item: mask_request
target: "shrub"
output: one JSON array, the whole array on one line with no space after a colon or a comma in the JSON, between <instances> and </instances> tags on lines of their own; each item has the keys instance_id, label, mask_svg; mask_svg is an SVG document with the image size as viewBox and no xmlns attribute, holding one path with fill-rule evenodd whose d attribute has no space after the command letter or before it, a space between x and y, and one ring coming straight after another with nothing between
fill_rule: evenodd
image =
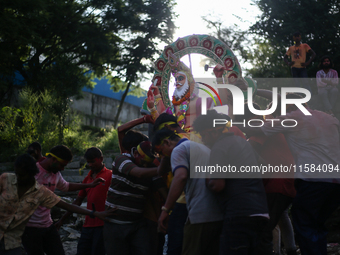
<instances>
[{"instance_id":1,"label":"shrub","mask_svg":"<svg viewBox=\"0 0 340 255\"><path fill-rule=\"evenodd\" d=\"M0 162L13 161L17 155L21 154L26 151L28 145L35 141L39 141L43 147L43 152L47 152L51 148L58 144L64 144L70 148L73 154L83 155L86 149L93 146L99 147L102 151L109 150L114 150L119 151L117 131L113 129L108 130L95 128L82 128L82 119L81 115L67 110L67 118L66 124L59 125L60 118L54 113L54 103L50 93L48 91L37 93L33 93L29 88L25 88L19 92L19 108L6 106L2 108L0 112L0 141L2 146L0 148ZM62 136L60 134L60 128L62 125ZM60 141L60 137L62 137L62 141Z\"/></svg>"}]
</instances>

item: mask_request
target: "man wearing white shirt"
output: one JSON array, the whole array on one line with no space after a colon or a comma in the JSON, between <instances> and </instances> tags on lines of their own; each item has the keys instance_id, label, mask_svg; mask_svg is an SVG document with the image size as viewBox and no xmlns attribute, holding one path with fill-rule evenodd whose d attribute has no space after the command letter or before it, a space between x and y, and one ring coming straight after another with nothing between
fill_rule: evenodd
<instances>
[{"instance_id":1,"label":"man wearing white shirt","mask_svg":"<svg viewBox=\"0 0 340 255\"><path fill-rule=\"evenodd\" d=\"M333 109L336 103L338 96L338 87L337 89L338 81L338 72L330 67L333 67L333 63L330 57L328 56L323 56L320 60L319 66L320 70L317 72L316 77L318 90L318 94L319 94L323 103L325 112L330 114L333 115Z\"/></svg>"}]
</instances>

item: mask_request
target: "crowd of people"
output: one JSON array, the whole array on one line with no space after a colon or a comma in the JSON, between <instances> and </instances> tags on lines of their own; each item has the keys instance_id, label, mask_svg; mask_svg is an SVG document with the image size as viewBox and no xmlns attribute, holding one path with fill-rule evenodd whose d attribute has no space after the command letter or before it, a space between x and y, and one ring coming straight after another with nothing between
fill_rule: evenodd
<instances>
[{"instance_id":1,"label":"crowd of people","mask_svg":"<svg viewBox=\"0 0 340 255\"><path fill-rule=\"evenodd\" d=\"M332 111L336 98L337 73L332 68L331 57L324 57L320 60L321 68L317 75L319 93L326 107L326 112L313 110L303 105L312 115L306 115L294 104L286 105L286 115L281 115L280 107L270 116L256 116L245 106L245 114L239 117L249 120L260 120L265 123L261 128L238 125L213 125L215 119L230 119L230 117L210 108L204 116L198 111L200 102L196 95L190 99L186 95L194 85L193 78L183 63L174 61L173 72L176 79L177 97L173 102L180 102L167 111L162 103L157 86L152 86L148 93L148 105L152 113L122 125L117 129L121 154L115 158L111 170L105 167L101 150L96 147L88 148L84 155L90 170L82 183L66 182L60 173L73 158L70 149L63 145L52 147L44 158L41 146L37 141L28 146L27 153L19 156L15 162L15 173L3 173L0 177L0 254L59 255L65 254L58 231L72 212L86 215L77 248L77 254L161 255L166 244L168 255L180 254L189 255L221 254L232 255L254 254L263 255L282 254L275 234L280 228L287 255L297 254L297 243L302 255L327 255L327 232L324 223L340 204L340 178L336 178L336 174L322 175L304 171L280 176L276 175L262 178L261 173L252 173L243 178L232 177L225 173L217 178L206 174L194 175L195 166L232 166L239 170L242 166L270 165L275 166L327 165L335 169L340 167L340 125ZM305 68L316 55L308 45L301 44L301 34L294 34L295 45L289 49L284 59L292 68L292 75L307 75ZM66 192L80 190L73 204L67 203L54 194L55 188ZM151 138L131 128L143 123L153 124ZM53 223L50 210L54 205L67 211L57 222ZM297 125L288 128L279 124L283 121L296 120ZM300 95L288 93L287 98L299 99ZM306 52L312 53L312 59L306 62ZM221 69L218 65L213 72L222 74ZM87 199L87 209L79 206ZM261 109L255 102L252 108ZM158 103L163 112L155 108ZM292 62L287 62L291 54ZM274 118L280 121L267 121ZM182 91L182 86L188 86Z\"/></svg>"}]
</instances>

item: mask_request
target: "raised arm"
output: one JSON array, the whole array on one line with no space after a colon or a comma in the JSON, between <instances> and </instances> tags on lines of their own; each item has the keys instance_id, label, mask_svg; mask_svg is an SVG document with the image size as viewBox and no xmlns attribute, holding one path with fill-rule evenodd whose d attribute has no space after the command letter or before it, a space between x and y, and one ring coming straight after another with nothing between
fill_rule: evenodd
<instances>
[{"instance_id":1,"label":"raised arm","mask_svg":"<svg viewBox=\"0 0 340 255\"><path fill-rule=\"evenodd\" d=\"M154 121L158 118L158 116L166 110L166 108L163 102L159 89L155 84L158 81L156 80L154 84L155 85L151 85L147 94L147 105L150 110L151 114L152 117Z\"/></svg>"},{"instance_id":2,"label":"raised arm","mask_svg":"<svg viewBox=\"0 0 340 255\"><path fill-rule=\"evenodd\" d=\"M147 105L150 110L151 114L152 117L154 121L158 118L158 116L166 110L166 108L163 102L159 89L157 85L157 79L155 79L154 82L149 88L147 95Z\"/></svg>"},{"instance_id":3,"label":"raised arm","mask_svg":"<svg viewBox=\"0 0 340 255\"><path fill-rule=\"evenodd\" d=\"M150 115L144 115L143 117L136 119L133 120L119 126L117 130L118 132L118 137L120 150L121 154L123 152L122 141L124 137L126 132L132 128L138 125L145 123L155 123Z\"/></svg>"}]
</instances>

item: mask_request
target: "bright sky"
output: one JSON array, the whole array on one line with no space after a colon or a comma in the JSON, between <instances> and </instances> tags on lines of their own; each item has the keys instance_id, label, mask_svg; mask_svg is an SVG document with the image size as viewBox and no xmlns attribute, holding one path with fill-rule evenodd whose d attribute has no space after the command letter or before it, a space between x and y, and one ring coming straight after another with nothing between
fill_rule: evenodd
<instances>
[{"instance_id":1,"label":"bright sky","mask_svg":"<svg viewBox=\"0 0 340 255\"><path fill-rule=\"evenodd\" d=\"M252 4L251 0L186 0L178 0L174 10L179 15L175 22L178 29L175 33L174 37L175 41L179 37L183 37L192 34L204 34L210 32L206 27L206 23L202 20L201 16L208 16L212 20L221 20L224 26L229 26L235 24L239 25L241 29L246 29L255 22L255 17L261 13L256 6ZM242 21L235 17L236 16L240 17Z\"/></svg>"},{"instance_id":2,"label":"bright sky","mask_svg":"<svg viewBox=\"0 0 340 255\"><path fill-rule=\"evenodd\" d=\"M178 38L193 34L207 34L212 32L207 28L207 24L202 20L202 16L207 16L209 20L217 21L221 21L223 27L227 27L236 24L242 29L246 29L250 26L255 23L255 18L261 13L257 7L252 2L252 0L233 0L235 1L227 0L176 0L177 4L174 9L178 16L175 21L175 24L177 28L174 35L174 42ZM200 57L192 56L193 72L194 77L197 76L197 71L201 77L209 75L212 69L209 69L208 73L204 74L204 70L203 67L193 66L200 61ZM141 84L144 89L148 89L152 81L146 81ZM188 61L188 57L184 56L182 60L189 66ZM240 16L240 19L236 18ZM170 92L171 94L171 87Z\"/></svg>"}]
</instances>

